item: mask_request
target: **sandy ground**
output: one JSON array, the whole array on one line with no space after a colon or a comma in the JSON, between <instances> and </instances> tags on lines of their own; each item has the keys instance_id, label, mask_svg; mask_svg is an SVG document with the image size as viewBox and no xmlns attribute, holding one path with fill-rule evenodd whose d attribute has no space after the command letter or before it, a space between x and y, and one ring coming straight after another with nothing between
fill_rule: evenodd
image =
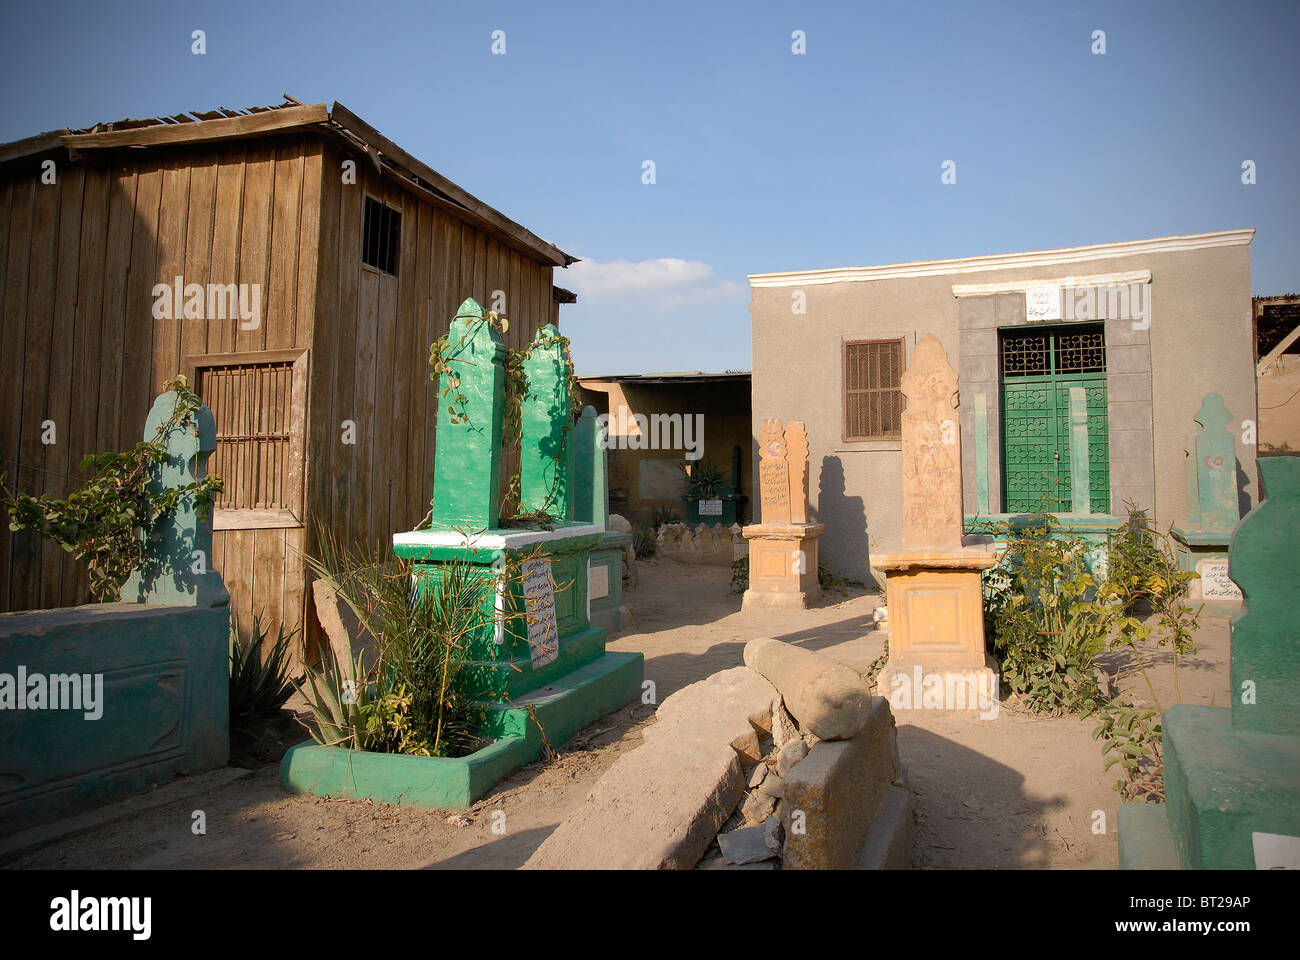
<instances>
[{"instance_id":1,"label":"sandy ground","mask_svg":"<svg viewBox=\"0 0 1300 960\"><path fill-rule=\"evenodd\" d=\"M600 720L562 747L558 757L520 769L470 810L429 810L288 795L277 782L279 756L302 734L284 723L235 758L253 773L207 794L150 810L36 851L8 865L12 868L515 868L525 861L621 752L637 747L654 708L637 704ZM1117 864L1115 777L1104 771L1091 720L1032 718L1005 703L993 719L912 709L898 715L900 753L918 801L918 828L914 868L1109 868ZM680 687L740 663L744 642L765 635L825 651L863 670L883 651L883 638L871 618L880 596L855 589L826 598L813 610L793 612L740 612L740 595L729 592L729 567L686 564L668 558L640 565L639 583L624 593L636 616L608 645L611 650L642 651L659 702ZM1227 620L1203 615L1196 656L1179 670L1182 701L1227 704ZM1151 699L1131 657L1115 655L1104 664L1121 690L1142 703ZM1165 657L1151 656L1147 664L1164 707L1174 700L1172 676ZM206 835L190 832L195 809L206 814Z\"/></svg>"}]
</instances>

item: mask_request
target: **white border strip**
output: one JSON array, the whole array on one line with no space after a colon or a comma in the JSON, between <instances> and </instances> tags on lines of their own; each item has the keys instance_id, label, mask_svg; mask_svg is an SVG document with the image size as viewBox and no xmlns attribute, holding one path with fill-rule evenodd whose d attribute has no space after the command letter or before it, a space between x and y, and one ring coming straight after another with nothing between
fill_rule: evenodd
<instances>
[{"instance_id":1,"label":"white border strip","mask_svg":"<svg viewBox=\"0 0 1300 960\"><path fill-rule=\"evenodd\" d=\"M576 526L569 526L551 531L521 531L517 533L468 535L453 531L446 532L412 531L393 534L393 546L438 547L464 547L489 550L515 549L534 544L604 533L605 529L602 525L585 524Z\"/></svg>"},{"instance_id":2,"label":"white border strip","mask_svg":"<svg viewBox=\"0 0 1300 960\"><path fill-rule=\"evenodd\" d=\"M1249 245L1255 232L1253 228L1019 253L988 255L975 257L917 261L899 264L784 272L759 273L747 275L752 287L784 287L916 277L924 277L1054 265L1125 256L1186 251L1226 246Z\"/></svg>"},{"instance_id":3,"label":"white border strip","mask_svg":"<svg viewBox=\"0 0 1300 960\"><path fill-rule=\"evenodd\" d=\"M1040 279L998 281L974 284L953 284L952 289L953 297L978 296L1001 293L1017 293L1040 287L1055 287L1068 288L1122 286L1138 283L1151 283L1152 275L1150 269L1115 273Z\"/></svg>"}]
</instances>

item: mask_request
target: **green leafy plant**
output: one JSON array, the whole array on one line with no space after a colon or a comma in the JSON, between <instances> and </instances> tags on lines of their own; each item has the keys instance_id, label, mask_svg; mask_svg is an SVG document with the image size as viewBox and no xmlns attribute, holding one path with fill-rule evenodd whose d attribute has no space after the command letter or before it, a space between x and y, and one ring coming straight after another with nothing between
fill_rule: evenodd
<instances>
[{"instance_id":1,"label":"green leafy plant","mask_svg":"<svg viewBox=\"0 0 1300 960\"><path fill-rule=\"evenodd\" d=\"M731 565L731 575L730 588L732 593L742 593L748 588L750 565L749 554L733 561Z\"/></svg>"},{"instance_id":2,"label":"green leafy plant","mask_svg":"<svg viewBox=\"0 0 1300 960\"><path fill-rule=\"evenodd\" d=\"M418 583L412 562L390 556L384 546L344 548L330 531L318 526L319 556L306 557L312 571L327 582L356 615L363 635L371 637L376 651L375 664L366 672L362 657L343 656L342 663L326 652L319 672L308 671L306 696L317 720L313 734L323 744L340 737L353 748L438 756L460 756L475 749L486 708L461 683L470 638L493 622L485 610L497 580L471 564L455 561L440 565L435 573Z\"/></svg>"},{"instance_id":3,"label":"green leafy plant","mask_svg":"<svg viewBox=\"0 0 1300 960\"><path fill-rule=\"evenodd\" d=\"M656 531L665 524L670 523L677 523L681 522L680 516L675 509L668 507L657 507L652 511L650 523L651 528Z\"/></svg>"},{"instance_id":4,"label":"green leafy plant","mask_svg":"<svg viewBox=\"0 0 1300 960\"><path fill-rule=\"evenodd\" d=\"M1159 534L1130 502L1127 522L1111 536L1106 552L1106 574L1100 577L1090 568L1089 558L1098 552L1085 538L1067 535L1045 506L1026 522L993 524L986 529L1008 541L998 564L985 581L985 611L1000 656L1003 681L1036 713L1098 715L1093 737L1101 743L1105 770L1118 766L1122 775L1114 787L1127 800L1159 800L1163 795L1160 713L1164 712L1141 649L1150 641L1171 651L1175 695L1179 697L1178 660L1192 652L1199 613L1184 601L1188 583L1198 575L1178 568L1168 534ZM1154 708L1136 706L1126 699L1105 696L1097 680L1096 659L1102 652L1124 649L1133 657L1147 685Z\"/></svg>"},{"instance_id":5,"label":"green leafy plant","mask_svg":"<svg viewBox=\"0 0 1300 960\"><path fill-rule=\"evenodd\" d=\"M686 495L693 499L713 499L717 497L719 488L725 483L722 471L710 460L703 458L683 466Z\"/></svg>"},{"instance_id":6,"label":"green leafy plant","mask_svg":"<svg viewBox=\"0 0 1300 960\"><path fill-rule=\"evenodd\" d=\"M0 506L9 514L11 531L30 530L50 539L87 564L91 594L99 601L116 601L127 578L147 561L163 520L171 515L182 502L191 498L201 516L207 516L216 495L222 491L222 479L213 475L185 485L156 490L151 487L155 471L169 456L162 440L173 426L198 430L195 416L203 401L190 390L184 375L164 383L164 390L176 391L178 400L172 416L158 428L153 441L141 442L129 451L85 455L80 465L81 471L96 470L96 474L64 500L50 495L35 496L12 491L6 484L6 474L0 472Z\"/></svg>"},{"instance_id":7,"label":"green leafy plant","mask_svg":"<svg viewBox=\"0 0 1300 960\"><path fill-rule=\"evenodd\" d=\"M265 641L269 633L269 625L263 628L260 614L254 614L249 642L241 639L236 616L232 614L230 621L230 661L229 716L231 729L246 732L259 720L276 715L295 690L295 681L290 678L290 642L297 631L293 630L286 635L282 624L269 652L265 652Z\"/></svg>"},{"instance_id":8,"label":"green leafy plant","mask_svg":"<svg viewBox=\"0 0 1300 960\"><path fill-rule=\"evenodd\" d=\"M1043 507L1028 521L1002 522L991 525L990 532L1007 540L997 569L985 582L985 607L997 651L1001 654L1002 679L1033 711L1053 715L1094 712L1101 698L1093 661L1104 649L1108 619L1089 605L1098 586L1089 566L1089 543L1081 537L1064 535L1059 520Z\"/></svg>"},{"instance_id":9,"label":"green leafy plant","mask_svg":"<svg viewBox=\"0 0 1300 960\"><path fill-rule=\"evenodd\" d=\"M655 530L646 524L636 524L632 530L634 554L640 560L649 559L657 553L657 536Z\"/></svg>"}]
</instances>

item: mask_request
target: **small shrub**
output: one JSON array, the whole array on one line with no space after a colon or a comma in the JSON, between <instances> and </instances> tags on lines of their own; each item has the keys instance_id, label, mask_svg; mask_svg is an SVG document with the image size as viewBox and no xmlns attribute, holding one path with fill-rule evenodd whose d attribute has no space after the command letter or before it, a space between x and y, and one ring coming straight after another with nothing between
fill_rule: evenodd
<instances>
[{"instance_id":1,"label":"small shrub","mask_svg":"<svg viewBox=\"0 0 1300 960\"><path fill-rule=\"evenodd\" d=\"M651 528L656 532L664 525L670 523L681 523L680 516L674 508L658 507L652 511L650 524Z\"/></svg>"},{"instance_id":2,"label":"small shrub","mask_svg":"<svg viewBox=\"0 0 1300 960\"><path fill-rule=\"evenodd\" d=\"M645 524L636 524L632 530L634 552L638 560L644 560L653 557L657 551L657 536L655 530Z\"/></svg>"},{"instance_id":3,"label":"small shrub","mask_svg":"<svg viewBox=\"0 0 1300 960\"><path fill-rule=\"evenodd\" d=\"M249 642L245 643L241 638L236 617L232 614L230 621L230 660L229 715L231 729L247 733L257 721L277 714L294 691L297 681L290 678L290 642L296 630L286 635L281 624L269 653L264 653L264 643L269 631L269 625L263 628L260 614L254 615Z\"/></svg>"},{"instance_id":4,"label":"small shrub","mask_svg":"<svg viewBox=\"0 0 1300 960\"><path fill-rule=\"evenodd\" d=\"M732 562L730 589L732 593L743 593L748 587L749 581L750 559L748 554Z\"/></svg>"}]
</instances>

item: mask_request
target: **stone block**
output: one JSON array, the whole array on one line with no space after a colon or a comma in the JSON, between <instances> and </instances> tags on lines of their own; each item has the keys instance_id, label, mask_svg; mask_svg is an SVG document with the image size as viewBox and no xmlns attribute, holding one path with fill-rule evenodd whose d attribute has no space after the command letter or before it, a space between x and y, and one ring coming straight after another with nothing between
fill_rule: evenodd
<instances>
[{"instance_id":1,"label":"stone block","mask_svg":"<svg viewBox=\"0 0 1300 960\"><path fill-rule=\"evenodd\" d=\"M855 735L867 721L870 693L860 674L839 663L815 652L772 639L755 639L746 644L744 658L747 665L768 679L780 693L785 704L802 729L810 731L822 739L842 739Z\"/></svg>"},{"instance_id":2,"label":"stone block","mask_svg":"<svg viewBox=\"0 0 1300 960\"><path fill-rule=\"evenodd\" d=\"M783 866L788 869L848 869L854 866L880 806L898 775L898 762L892 734L893 719L886 699L879 697L873 698L867 726L853 739L819 742L786 778L780 816L785 832Z\"/></svg>"},{"instance_id":3,"label":"stone block","mask_svg":"<svg viewBox=\"0 0 1300 960\"><path fill-rule=\"evenodd\" d=\"M857 869L877 870L888 869L905 869L909 865L915 834L915 823L911 790L899 785L891 785L871 824L855 865Z\"/></svg>"}]
</instances>

